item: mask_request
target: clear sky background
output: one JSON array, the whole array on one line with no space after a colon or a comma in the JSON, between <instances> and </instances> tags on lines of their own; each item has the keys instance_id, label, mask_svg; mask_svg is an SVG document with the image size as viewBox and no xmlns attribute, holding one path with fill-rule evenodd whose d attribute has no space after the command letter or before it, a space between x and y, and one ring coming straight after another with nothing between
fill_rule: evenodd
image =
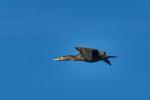
<instances>
[{"instance_id":1,"label":"clear sky background","mask_svg":"<svg viewBox=\"0 0 150 100\"><path fill-rule=\"evenodd\" d=\"M150 50L150 11L149 0L73 0L19 0L1 0L0 3L0 100L150 100L150 66L149 62ZM53 61L50 59L60 56L70 54L76 54L75 46L91 47L104 50L109 54L119 56L118 58L110 59L112 63L112 67L102 62L93 63L77 62L61 62Z\"/></svg>"}]
</instances>

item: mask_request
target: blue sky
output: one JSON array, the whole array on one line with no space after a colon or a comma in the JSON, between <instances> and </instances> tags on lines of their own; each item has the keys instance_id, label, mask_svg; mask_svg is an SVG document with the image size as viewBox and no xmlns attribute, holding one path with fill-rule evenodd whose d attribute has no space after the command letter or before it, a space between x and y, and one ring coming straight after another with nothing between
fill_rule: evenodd
<instances>
[{"instance_id":1,"label":"blue sky","mask_svg":"<svg viewBox=\"0 0 150 100\"><path fill-rule=\"evenodd\" d=\"M81 0L54 0L56 1L48 0L27 0L23 1L17 0L7 0L3 1L0 1L0 47L1 45L0 54L0 98L2 100L149 100L150 86L149 69L150 71L149 57L150 45L149 47L150 39L150 8L148 0ZM112 66L107 65L103 62L92 63L78 62L61 62L51 61L52 58L68 54L76 54L75 46L91 47L104 50L111 55L116 55L120 57L111 60Z\"/></svg>"}]
</instances>

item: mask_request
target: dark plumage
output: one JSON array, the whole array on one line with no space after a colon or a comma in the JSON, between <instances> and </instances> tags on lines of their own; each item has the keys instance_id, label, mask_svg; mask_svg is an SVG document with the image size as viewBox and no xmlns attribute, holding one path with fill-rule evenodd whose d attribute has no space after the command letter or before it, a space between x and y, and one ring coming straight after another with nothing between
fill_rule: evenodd
<instances>
[{"instance_id":1,"label":"dark plumage","mask_svg":"<svg viewBox=\"0 0 150 100\"><path fill-rule=\"evenodd\" d=\"M104 51L100 51L96 49L91 48L79 47L75 47L75 49L80 53L76 55L75 56L71 55L64 56L53 59L53 60L64 61L70 60L77 61L93 62L96 62L102 60L108 64L111 65L110 60L109 62L108 58L113 58L118 56L108 56Z\"/></svg>"}]
</instances>

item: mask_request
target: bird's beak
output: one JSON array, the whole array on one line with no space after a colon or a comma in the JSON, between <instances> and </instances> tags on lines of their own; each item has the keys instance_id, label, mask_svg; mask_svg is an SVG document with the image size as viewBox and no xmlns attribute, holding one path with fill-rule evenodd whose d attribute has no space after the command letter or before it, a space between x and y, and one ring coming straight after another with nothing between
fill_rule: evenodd
<instances>
[{"instance_id":1,"label":"bird's beak","mask_svg":"<svg viewBox=\"0 0 150 100\"><path fill-rule=\"evenodd\" d=\"M55 58L52 60L57 60L55 61L61 60L59 58Z\"/></svg>"},{"instance_id":2,"label":"bird's beak","mask_svg":"<svg viewBox=\"0 0 150 100\"><path fill-rule=\"evenodd\" d=\"M63 57L59 57L57 58L52 59L58 61L63 61L65 59Z\"/></svg>"}]
</instances>

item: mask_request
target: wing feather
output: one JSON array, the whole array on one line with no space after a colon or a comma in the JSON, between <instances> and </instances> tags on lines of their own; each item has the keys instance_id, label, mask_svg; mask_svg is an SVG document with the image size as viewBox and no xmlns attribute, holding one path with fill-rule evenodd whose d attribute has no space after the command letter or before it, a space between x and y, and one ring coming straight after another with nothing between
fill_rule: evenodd
<instances>
[{"instance_id":1,"label":"wing feather","mask_svg":"<svg viewBox=\"0 0 150 100\"><path fill-rule=\"evenodd\" d=\"M96 53L97 53L99 52L95 49L89 48L79 47L75 47L76 50L82 55L84 59L89 61L92 60L93 55Z\"/></svg>"}]
</instances>

